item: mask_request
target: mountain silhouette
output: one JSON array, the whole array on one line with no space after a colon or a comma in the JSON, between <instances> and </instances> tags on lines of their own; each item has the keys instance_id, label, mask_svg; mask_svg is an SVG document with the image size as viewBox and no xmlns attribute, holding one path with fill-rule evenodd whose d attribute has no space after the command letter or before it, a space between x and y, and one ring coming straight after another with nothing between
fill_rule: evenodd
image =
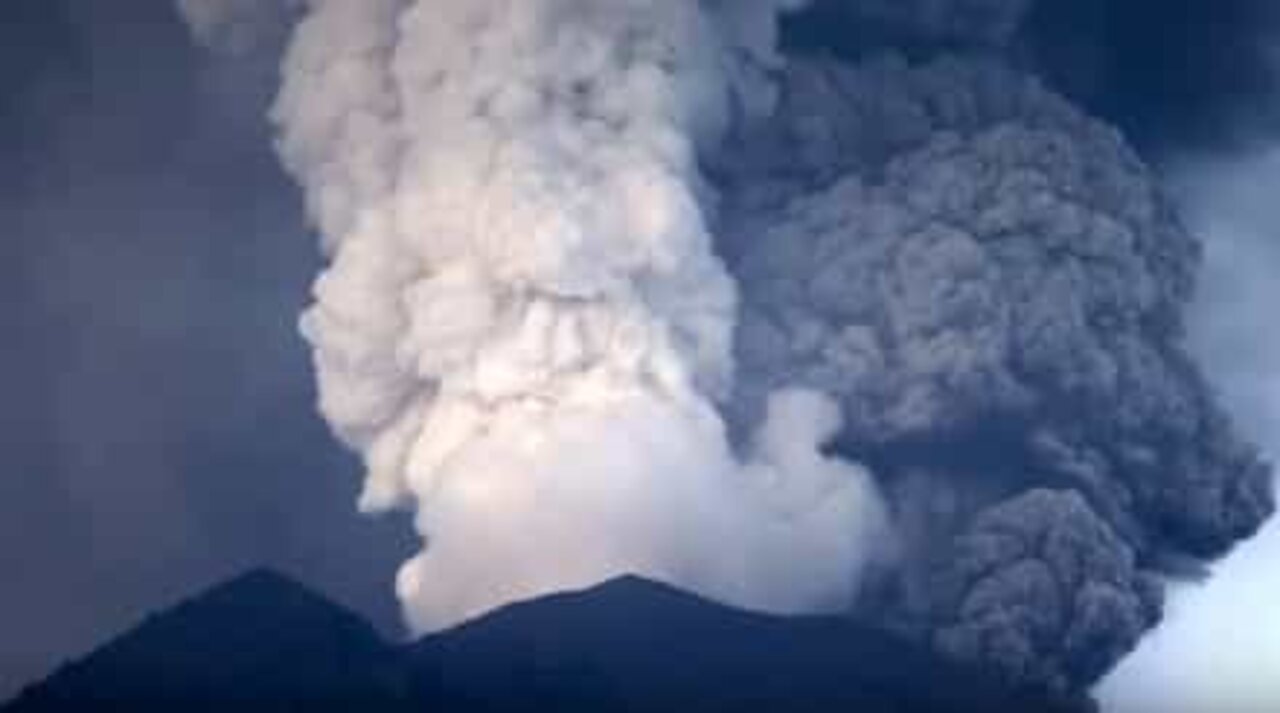
<instances>
[{"instance_id":1,"label":"mountain silhouette","mask_svg":"<svg viewBox=\"0 0 1280 713\"><path fill-rule=\"evenodd\" d=\"M57 711L302 711L325 710L396 711L856 711L860 713L945 713L1088 710L1087 701L1062 701L1004 687L986 673L950 664L889 634L837 617L771 617L728 608L658 583L627 576L584 591L557 594L507 607L458 627L405 646L386 644L364 620L295 582L272 572L255 570L156 616L27 690L2 713Z\"/></svg>"},{"instance_id":2,"label":"mountain silhouette","mask_svg":"<svg viewBox=\"0 0 1280 713\"><path fill-rule=\"evenodd\" d=\"M41 684L27 690L4 712L94 710L308 710L321 705L335 709L371 698L382 691L377 676L398 657L366 622L303 586L273 572L258 570L234 579L148 620L77 662L62 668Z\"/></svg>"}]
</instances>

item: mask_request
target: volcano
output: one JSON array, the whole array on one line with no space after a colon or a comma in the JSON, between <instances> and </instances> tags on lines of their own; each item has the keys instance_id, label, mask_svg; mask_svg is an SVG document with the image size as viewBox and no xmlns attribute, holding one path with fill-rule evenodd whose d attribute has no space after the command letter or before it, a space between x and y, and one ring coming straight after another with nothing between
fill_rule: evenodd
<instances>
[{"instance_id":1,"label":"volcano","mask_svg":"<svg viewBox=\"0 0 1280 713\"><path fill-rule=\"evenodd\" d=\"M724 607L662 584L633 577L618 578L593 588L514 604L445 632L405 645L387 643L361 618L284 576L257 570L216 587L150 619L22 693L3 713L110 710L255 711L335 710L636 711L854 710L866 713L934 713L1089 710L1087 700L1065 701L1005 686L987 672L953 664L880 630L842 618L767 616Z\"/></svg>"}]
</instances>

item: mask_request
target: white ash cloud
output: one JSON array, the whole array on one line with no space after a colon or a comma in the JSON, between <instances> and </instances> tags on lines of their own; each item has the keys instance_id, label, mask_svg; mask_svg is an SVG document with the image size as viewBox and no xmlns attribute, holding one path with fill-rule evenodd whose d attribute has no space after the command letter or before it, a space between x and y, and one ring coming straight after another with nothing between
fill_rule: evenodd
<instances>
[{"instance_id":1,"label":"white ash cloud","mask_svg":"<svg viewBox=\"0 0 1280 713\"><path fill-rule=\"evenodd\" d=\"M755 439L735 453L715 401L732 390L737 290L712 248L715 192L699 173L700 159L717 148L734 116L769 109L776 8L797 3L591 2L584 0L433 2L318 0L310 4L290 43L275 111L283 160L301 184L332 263L315 284L315 303L303 317L303 331L314 347L323 414L343 440L363 454L368 471L362 509L415 508L425 549L401 569L398 587L409 620L418 631L439 628L508 601L632 572L662 579L747 607L783 612L845 609L854 596L869 540L888 526L868 473L818 451L841 427L838 408L819 392L778 389ZM245 17L232 2L195 27L203 37Z\"/></svg>"}]
</instances>

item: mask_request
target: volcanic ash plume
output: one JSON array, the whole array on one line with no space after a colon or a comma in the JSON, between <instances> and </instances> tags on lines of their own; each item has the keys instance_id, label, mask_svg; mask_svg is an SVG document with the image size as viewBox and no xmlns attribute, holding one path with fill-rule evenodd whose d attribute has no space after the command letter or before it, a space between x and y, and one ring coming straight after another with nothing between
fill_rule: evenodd
<instances>
[{"instance_id":1,"label":"volcanic ash plume","mask_svg":"<svg viewBox=\"0 0 1280 713\"><path fill-rule=\"evenodd\" d=\"M1156 178L1118 134L1004 61L953 54L916 64L890 54L853 63L794 59L781 75L777 110L722 172L723 234L733 238L731 268L743 287L736 411L761 412L769 389L800 383L838 397L848 414L839 444L868 455L891 505L900 542L898 581L869 612L949 655L990 665L1016 681L1078 691L1090 686L1161 619L1163 576L1182 558L1213 558L1256 530L1274 509L1269 466L1235 432L1184 349L1183 317L1198 269L1200 244L1178 218Z\"/></svg>"},{"instance_id":2,"label":"volcanic ash plume","mask_svg":"<svg viewBox=\"0 0 1280 713\"><path fill-rule=\"evenodd\" d=\"M1016 682L1075 692L1090 688L1162 618L1163 580L1255 533L1275 508L1270 466L1238 435L1185 348L1184 312L1193 294L1201 247L1128 139L1060 94L1020 57L1062 54L1053 37L1028 30L1046 5L1026 0L813 0L778 36L777 12L803 4L784 0L310 0L254 4L236 0L181 0L199 36L235 49L300 12L275 113L286 163L302 184L331 261L302 326L315 351L324 416L368 464L363 509L415 508L425 547L398 578L407 614L420 631L443 626L507 601L634 571L744 606L780 612L845 609L894 628L950 656L989 665ZM858 574L887 518L866 471L819 452L828 440L873 462L894 522L893 560L859 593Z\"/></svg>"},{"instance_id":3,"label":"volcanic ash plume","mask_svg":"<svg viewBox=\"0 0 1280 713\"><path fill-rule=\"evenodd\" d=\"M416 630L440 628L508 601L635 571L741 605L778 612L843 609L851 603L868 536L885 523L869 477L860 467L824 457L817 449L842 427L836 403L816 392L782 389L769 398L766 421L738 456L713 402L732 388L736 287L713 252L706 208L715 197L698 172L699 155L716 148L736 108L766 105L772 12L766 3L734 3L733 12L686 0L471 0L461 1L315 0L292 40L276 110L282 156L302 185L331 260L301 325L314 350L323 414L343 439L362 453L369 470L361 507L369 512L414 506L425 549L401 568L397 588Z\"/></svg>"}]
</instances>

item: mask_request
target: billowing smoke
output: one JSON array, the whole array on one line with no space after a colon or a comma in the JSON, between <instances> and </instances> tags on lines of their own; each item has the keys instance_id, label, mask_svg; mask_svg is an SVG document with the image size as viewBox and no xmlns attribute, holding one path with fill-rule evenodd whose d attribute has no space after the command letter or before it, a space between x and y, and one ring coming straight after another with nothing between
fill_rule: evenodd
<instances>
[{"instance_id":1,"label":"billowing smoke","mask_svg":"<svg viewBox=\"0 0 1280 713\"><path fill-rule=\"evenodd\" d=\"M315 349L322 412L343 440L363 454L368 471L362 509L415 508L425 549L399 572L398 591L416 630L436 629L508 601L636 571L748 607L783 612L848 608L871 537L886 526L867 472L818 451L841 428L838 407L817 391L776 390L756 436L736 454L715 403L732 391L736 287L712 249L715 190L700 176L699 161L719 146L735 112L768 106L774 11L771 4L715 5L679 0L602 3L585 0L426 2L313 1L291 42L275 114L284 161L302 185L331 260L301 326ZM197 29L235 26L243 8L231 2L226 16L200 12Z\"/></svg>"},{"instance_id":2,"label":"billowing smoke","mask_svg":"<svg viewBox=\"0 0 1280 713\"><path fill-rule=\"evenodd\" d=\"M1061 44L1044 30L1066 2L1022 0L818 0L802 11L801 3L676 0L311 1L293 37L275 114L284 161L301 183L330 260L302 326L314 347L324 416L366 460L365 510L414 507L425 549L400 571L399 592L417 629L436 628L512 599L631 571L667 580L731 602L773 611L852 609L956 657L989 663L1014 681L1079 692L1096 682L1162 618L1164 581L1192 571L1256 531L1274 507L1269 466L1236 433L1186 349L1184 314L1194 293L1202 250L1141 152L1164 141L1112 99L1125 84L1109 65L1070 60L1125 26L1125 16L1083 1ZM201 27L234 27L235 13L205 15Z\"/></svg>"},{"instance_id":3,"label":"billowing smoke","mask_svg":"<svg viewBox=\"0 0 1280 713\"><path fill-rule=\"evenodd\" d=\"M1191 294L1199 250L1148 171L1114 131L1086 117L1034 79L995 61L953 57L915 65L887 55L854 66L820 61L795 62L784 75L778 112L748 137L749 147L725 167L727 254L745 286L738 405L749 417L782 381L821 389L842 400L848 415L841 446L868 455L890 494L908 550L900 571L873 607L946 652L996 663L1014 677L1074 689L1096 680L1161 616L1158 574L1174 556L1212 557L1255 529L1272 508L1267 469L1234 437L1181 346L1183 310Z\"/></svg>"}]
</instances>

